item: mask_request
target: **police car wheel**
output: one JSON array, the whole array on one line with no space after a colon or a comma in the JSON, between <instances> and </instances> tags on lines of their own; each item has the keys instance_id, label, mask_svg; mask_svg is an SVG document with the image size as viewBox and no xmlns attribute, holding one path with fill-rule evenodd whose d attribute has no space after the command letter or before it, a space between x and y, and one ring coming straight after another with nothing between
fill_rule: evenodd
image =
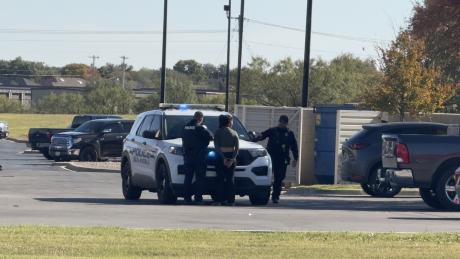
<instances>
[{"instance_id":1,"label":"police car wheel","mask_svg":"<svg viewBox=\"0 0 460 259\"><path fill-rule=\"evenodd\" d=\"M157 186L158 184L157 191L158 199L161 204L172 204L176 203L177 199L172 190L166 167L162 162L158 167L157 176Z\"/></svg>"},{"instance_id":2,"label":"police car wheel","mask_svg":"<svg viewBox=\"0 0 460 259\"><path fill-rule=\"evenodd\" d=\"M261 205L267 205L269 201L270 197L270 190L267 191L254 193L249 195L249 198L252 205L260 206Z\"/></svg>"},{"instance_id":3,"label":"police car wheel","mask_svg":"<svg viewBox=\"0 0 460 259\"><path fill-rule=\"evenodd\" d=\"M131 169L129 163L126 163L122 170L122 189L123 195L126 200L139 200L141 196L142 192L142 189L138 187L133 186L132 182L131 173Z\"/></svg>"}]
</instances>

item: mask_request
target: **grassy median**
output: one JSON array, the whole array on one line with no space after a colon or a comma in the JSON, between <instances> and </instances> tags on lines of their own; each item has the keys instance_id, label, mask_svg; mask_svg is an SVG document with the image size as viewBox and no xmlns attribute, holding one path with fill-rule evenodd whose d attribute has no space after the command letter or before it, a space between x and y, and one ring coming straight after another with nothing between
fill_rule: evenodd
<instances>
[{"instance_id":1,"label":"grassy median","mask_svg":"<svg viewBox=\"0 0 460 259\"><path fill-rule=\"evenodd\" d=\"M257 232L242 232L187 230L142 230L115 228L78 228L20 226L16 227L0 227L0 258L74 258L78 257L91 258L132 258L171 257L194 258L347 258L458 258L460 247L460 234L390 234L344 233L313 233Z\"/></svg>"},{"instance_id":2,"label":"grassy median","mask_svg":"<svg viewBox=\"0 0 460 259\"><path fill-rule=\"evenodd\" d=\"M74 115L50 114L10 114L0 113L0 121L6 121L9 125L10 137L18 139L26 140L28 139L27 135L30 128L64 128L68 127L71 123L73 119ZM134 119L136 115L125 115L122 117L129 119Z\"/></svg>"}]
</instances>

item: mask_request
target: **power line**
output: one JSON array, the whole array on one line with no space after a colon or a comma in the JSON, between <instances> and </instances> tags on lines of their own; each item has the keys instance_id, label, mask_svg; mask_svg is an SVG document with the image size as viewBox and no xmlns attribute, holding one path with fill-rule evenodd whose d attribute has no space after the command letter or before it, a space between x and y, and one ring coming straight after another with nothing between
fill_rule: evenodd
<instances>
[{"instance_id":1,"label":"power line","mask_svg":"<svg viewBox=\"0 0 460 259\"><path fill-rule=\"evenodd\" d=\"M136 31L120 30L50 30L28 29L0 29L0 34L49 34L53 35L55 34L62 35L60 34L71 35L160 35L164 32L161 30L140 30ZM215 34L226 33L226 30L173 30L168 32L168 34Z\"/></svg>"},{"instance_id":2,"label":"power line","mask_svg":"<svg viewBox=\"0 0 460 259\"><path fill-rule=\"evenodd\" d=\"M324 32L312 31L312 34L321 35L319 36L329 37L347 40L363 42L387 42L391 40L378 39L374 38L359 37L338 34L328 33ZM258 20L247 18L245 18L246 21L265 26L282 29L298 32L305 33L305 30L303 29L293 27L266 22Z\"/></svg>"}]
</instances>

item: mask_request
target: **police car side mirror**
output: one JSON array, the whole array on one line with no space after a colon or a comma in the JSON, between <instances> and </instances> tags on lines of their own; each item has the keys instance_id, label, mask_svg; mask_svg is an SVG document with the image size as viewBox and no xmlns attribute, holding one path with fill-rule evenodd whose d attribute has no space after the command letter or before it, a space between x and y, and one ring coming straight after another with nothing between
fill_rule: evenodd
<instances>
[{"instance_id":1,"label":"police car side mirror","mask_svg":"<svg viewBox=\"0 0 460 259\"><path fill-rule=\"evenodd\" d=\"M256 142L258 135L256 132L252 131L251 131L247 133L249 134L248 135L250 139L252 142Z\"/></svg>"},{"instance_id":2,"label":"police car side mirror","mask_svg":"<svg viewBox=\"0 0 460 259\"><path fill-rule=\"evenodd\" d=\"M157 139L159 136L159 131L151 131L145 130L147 131L144 131L142 135L144 137L142 138L151 139Z\"/></svg>"}]
</instances>

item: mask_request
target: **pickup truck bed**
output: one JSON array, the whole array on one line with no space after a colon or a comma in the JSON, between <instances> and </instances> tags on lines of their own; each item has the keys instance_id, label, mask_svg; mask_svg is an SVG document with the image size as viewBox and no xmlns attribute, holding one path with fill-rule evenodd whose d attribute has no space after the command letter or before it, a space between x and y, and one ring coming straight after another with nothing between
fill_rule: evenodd
<instances>
[{"instance_id":1,"label":"pickup truck bed","mask_svg":"<svg viewBox=\"0 0 460 259\"><path fill-rule=\"evenodd\" d=\"M380 173L380 181L392 184L396 184L408 188L419 188L422 197L427 204L433 207L451 210L460 210L460 201L455 189L454 173L456 169L460 167L460 136L418 135L382 135L382 159L383 169Z\"/></svg>"}]
</instances>

